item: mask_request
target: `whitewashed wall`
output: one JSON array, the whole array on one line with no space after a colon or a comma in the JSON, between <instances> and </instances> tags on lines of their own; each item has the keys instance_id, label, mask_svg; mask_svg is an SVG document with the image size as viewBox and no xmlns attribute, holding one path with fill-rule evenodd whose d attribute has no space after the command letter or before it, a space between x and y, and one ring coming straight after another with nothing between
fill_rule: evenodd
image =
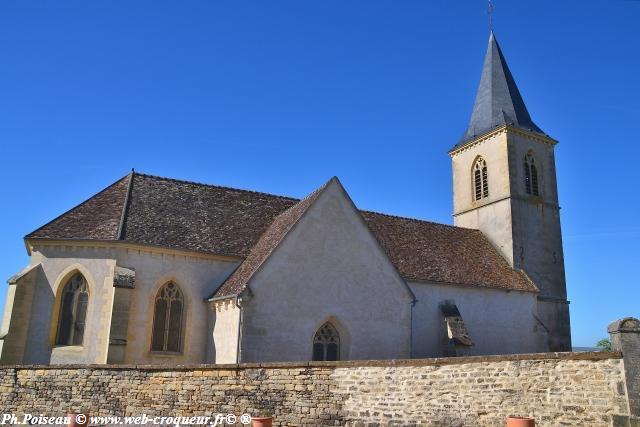
<instances>
[{"instance_id":1,"label":"whitewashed wall","mask_svg":"<svg viewBox=\"0 0 640 427\"><path fill-rule=\"evenodd\" d=\"M467 329L475 345L465 353L469 355L482 355L520 353L544 351L544 334L534 317L536 310L536 294L516 291L506 291L484 288L467 287L431 282L409 282L410 286L417 298L413 316L413 357L442 357L444 326L439 304L446 300L453 300L460 311Z\"/></svg>"},{"instance_id":2,"label":"whitewashed wall","mask_svg":"<svg viewBox=\"0 0 640 427\"><path fill-rule=\"evenodd\" d=\"M312 359L312 340L316 331L326 320L331 320L337 327L340 334L342 359L384 359L409 357L411 295L406 284L398 274L338 183L334 179L276 249L249 283L253 297L245 303L241 352L242 362L263 361L295 361Z\"/></svg>"}]
</instances>

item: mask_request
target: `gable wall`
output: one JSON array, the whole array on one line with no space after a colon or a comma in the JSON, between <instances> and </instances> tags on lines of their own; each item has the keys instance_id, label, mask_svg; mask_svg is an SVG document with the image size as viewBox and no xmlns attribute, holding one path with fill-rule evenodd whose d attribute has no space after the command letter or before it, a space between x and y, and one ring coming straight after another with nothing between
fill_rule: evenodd
<instances>
[{"instance_id":1,"label":"gable wall","mask_svg":"<svg viewBox=\"0 0 640 427\"><path fill-rule=\"evenodd\" d=\"M495 289L466 287L440 283L426 282L408 282L417 299L413 315L413 357L439 357L443 355L446 332L444 321L438 305L446 300L452 300L457 306L461 314L474 346L464 350L464 354L476 355L506 354L545 351L543 333L534 318L537 303L536 294L516 291L509 292Z\"/></svg>"},{"instance_id":2,"label":"gable wall","mask_svg":"<svg viewBox=\"0 0 640 427\"><path fill-rule=\"evenodd\" d=\"M411 296L406 285L390 262L338 183L334 180L320 195L249 282L253 297L243 302L244 306L241 352L242 362L311 360L313 335L328 318L334 320L340 334L342 359L380 359L409 357L410 317Z\"/></svg>"}]
</instances>

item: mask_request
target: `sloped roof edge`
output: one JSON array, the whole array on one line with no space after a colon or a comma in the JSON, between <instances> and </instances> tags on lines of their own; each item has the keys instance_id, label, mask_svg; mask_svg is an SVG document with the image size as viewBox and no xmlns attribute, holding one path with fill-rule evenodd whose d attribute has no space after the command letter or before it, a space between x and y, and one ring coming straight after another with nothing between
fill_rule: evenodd
<instances>
[{"instance_id":1,"label":"sloped roof edge","mask_svg":"<svg viewBox=\"0 0 640 427\"><path fill-rule=\"evenodd\" d=\"M251 279L260 269L264 263L290 232L299 222L302 217L329 185L333 182L338 182L337 177L332 177L330 180L303 199L276 217L272 223L258 240L247 257L221 285L216 291L212 293L209 299L235 295L241 293Z\"/></svg>"}]
</instances>

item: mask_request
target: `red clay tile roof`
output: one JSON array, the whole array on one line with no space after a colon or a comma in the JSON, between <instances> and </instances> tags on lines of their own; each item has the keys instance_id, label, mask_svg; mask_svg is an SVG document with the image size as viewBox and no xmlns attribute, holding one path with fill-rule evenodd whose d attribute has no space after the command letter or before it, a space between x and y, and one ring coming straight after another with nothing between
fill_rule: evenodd
<instances>
[{"instance_id":1,"label":"red clay tile roof","mask_svg":"<svg viewBox=\"0 0 640 427\"><path fill-rule=\"evenodd\" d=\"M402 276L408 280L445 282L455 284L463 284L512 290L534 291L538 290L524 274L511 268L507 262L483 234L480 230L469 229L419 220L363 211L363 217L384 248L387 254Z\"/></svg>"},{"instance_id":2,"label":"red clay tile roof","mask_svg":"<svg viewBox=\"0 0 640 427\"><path fill-rule=\"evenodd\" d=\"M249 191L183 181L135 173L123 178L86 201L28 235L25 239L72 239L119 240L133 243L167 247L244 258L243 262L215 295L222 295L234 291L248 272L260 265L312 201L314 193L303 200ZM536 288L523 273L512 269L480 231L363 211L362 215L401 275L408 280L430 281L483 287L536 292Z\"/></svg>"},{"instance_id":3,"label":"red clay tile roof","mask_svg":"<svg viewBox=\"0 0 640 427\"><path fill-rule=\"evenodd\" d=\"M129 176L126 176L90 198L84 202L61 215L29 234L27 238L87 239L106 240L113 240L118 239L118 233L126 198Z\"/></svg>"},{"instance_id":4,"label":"red clay tile roof","mask_svg":"<svg viewBox=\"0 0 640 427\"><path fill-rule=\"evenodd\" d=\"M162 178L135 173L121 240L138 243L184 249L230 256L246 257L260 236L280 213L295 204L298 200L261 193Z\"/></svg>"},{"instance_id":5,"label":"red clay tile roof","mask_svg":"<svg viewBox=\"0 0 640 427\"><path fill-rule=\"evenodd\" d=\"M309 207L311 206L328 183L327 183L276 217L272 223L253 247L247 257L239 266L225 281L222 285L211 297L220 297L238 294L243 291L249 280L252 276L270 255L292 227L296 224Z\"/></svg>"}]
</instances>

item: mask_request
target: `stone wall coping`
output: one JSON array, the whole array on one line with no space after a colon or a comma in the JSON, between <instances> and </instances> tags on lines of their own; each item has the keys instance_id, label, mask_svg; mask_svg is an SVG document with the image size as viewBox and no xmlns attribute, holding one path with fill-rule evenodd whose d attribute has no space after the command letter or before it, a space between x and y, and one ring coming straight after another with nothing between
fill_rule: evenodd
<instances>
[{"instance_id":1,"label":"stone wall coping","mask_svg":"<svg viewBox=\"0 0 640 427\"><path fill-rule=\"evenodd\" d=\"M314 368L346 368L369 367L402 367L435 366L481 363L491 363L509 361L577 360L595 360L622 359L622 353L618 351L597 351L595 352L565 352L478 356L435 358L415 359L369 360L334 361L330 362L310 362L306 361L292 362L249 363L231 364L147 365L123 364L69 364L47 365L0 365L0 371L12 369L17 370L127 370L154 371L186 371L217 370L270 369Z\"/></svg>"}]
</instances>

